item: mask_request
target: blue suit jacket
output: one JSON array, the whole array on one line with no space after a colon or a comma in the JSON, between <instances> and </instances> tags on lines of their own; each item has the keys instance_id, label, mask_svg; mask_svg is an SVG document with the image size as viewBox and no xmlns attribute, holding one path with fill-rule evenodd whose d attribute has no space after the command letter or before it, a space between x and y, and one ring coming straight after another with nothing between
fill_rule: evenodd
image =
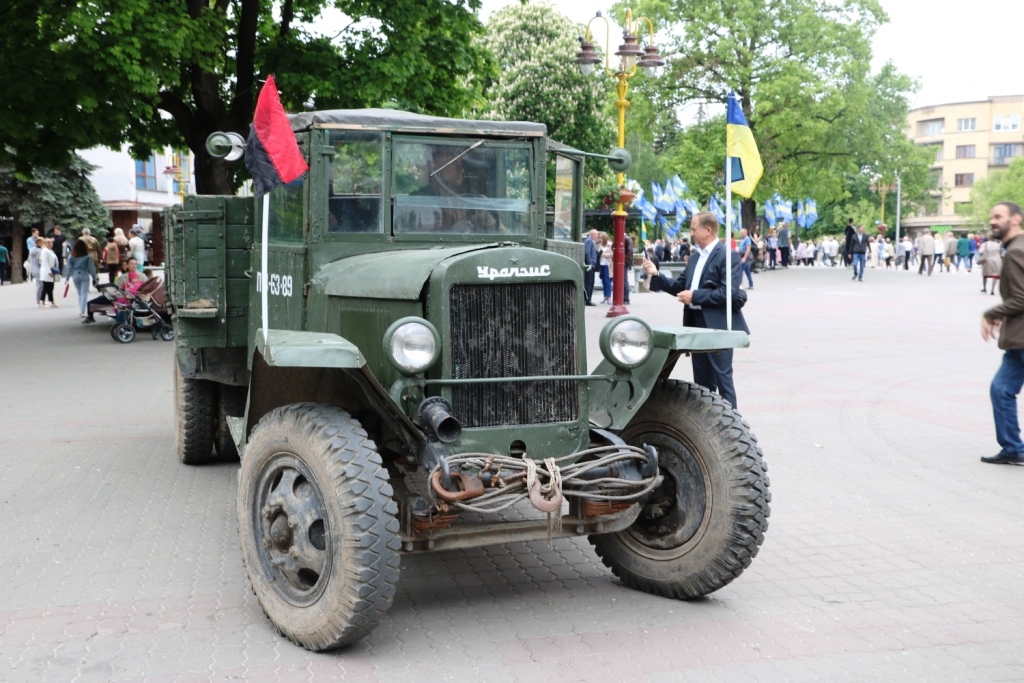
<instances>
[{"instance_id":1,"label":"blue suit jacket","mask_svg":"<svg viewBox=\"0 0 1024 683\"><path fill-rule=\"evenodd\" d=\"M691 282L699 257L696 253L691 256L683 275L673 281L662 274L652 278L650 287L652 291L664 291L673 295L685 290L693 291L692 304L700 306L706 328L726 330L726 271L725 256L727 250L724 243L719 241L712 250L701 274L701 283ZM740 309L747 299L746 292L741 289L742 273L739 254L731 251L732 262L732 277L733 329L750 333ZM694 326L694 311L685 305L683 317L683 326Z\"/></svg>"},{"instance_id":2,"label":"blue suit jacket","mask_svg":"<svg viewBox=\"0 0 1024 683\"><path fill-rule=\"evenodd\" d=\"M590 266L599 264L599 254L595 242L589 237L587 237L584 242L585 248L585 265Z\"/></svg>"}]
</instances>

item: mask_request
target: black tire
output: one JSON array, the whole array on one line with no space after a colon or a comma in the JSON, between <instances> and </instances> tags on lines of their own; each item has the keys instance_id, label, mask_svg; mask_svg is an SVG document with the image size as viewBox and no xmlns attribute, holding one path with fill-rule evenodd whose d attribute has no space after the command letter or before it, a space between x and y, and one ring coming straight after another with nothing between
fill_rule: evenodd
<instances>
[{"instance_id":1,"label":"black tire","mask_svg":"<svg viewBox=\"0 0 1024 683\"><path fill-rule=\"evenodd\" d=\"M183 464L194 465L204 464L213 460L214 437L216 432L217 388L215 383L205 380L183 377L176 359L174 362L176 448L179 459Z\"/></svg>"},{"instance_id":2,"label":"black tire","mask_svg":"<svg viewBox=\"0 0 1024 683\"><path fill-rule=\"evenodd\" d=\"M648 400L620 436L631 445L651 444L658 449L661 472L666 482L651 497L637 521L628 529L619 533L589 536L600 558L626 585L646 592L679 599L697 598L722 588L742 573L758 552L768 525L770 494L766 466L754 436L740 416L716 394L692 383L667 380L658 383Z\"/></svg>"},{"instance_id":3,"label":"black tire","mask_svg":"<svg viewBox=\"0 0 1024 683\"><path fill-rule=\"evenodd\" d=\"M326 650L353 643L374 630L392 604L399 575L399 524L391 485L374 443L356 419L337 407L302 402L278 408L263 416L252 432L239 470L237 512L243 560L255 593L268 617L284 636L310 650Z\"/></svg>"},{"instance_id":4,"label":"black tire","mask_svg":"<svg viewBox=\"0 0 1024 683\"><path fill-rule=\"evenodd\" d=\"M164 323L159 326L159 338L164 341L173 341L175 338L175 332L173 326L169 324Z\"/></svg>"},{"instance_id":5,"label":"black tire","mask_svg":"<svg viewBox=\"0 0 1024 683\"><path fill-rule=\"evenodd\" d=\"M126 323L122 323L114 327L111 332L112 337L117 341L124 344L130 343L135 340L136 332L134 327Z\"/></svg>"},{"instance_id":6,"label":"black tire","mask_svg":"<svg viewBox=\"0 0 1024 683\"><path fill-rule=\"evenodd\" d=\"M247 395L246 387L226 385L220 385L218 395L218 405L217 424L215 438L215 449L220 460L238 461L239 457L238 451L230 432L226 417L244 417Z\"/></svg>"}]
</instances>

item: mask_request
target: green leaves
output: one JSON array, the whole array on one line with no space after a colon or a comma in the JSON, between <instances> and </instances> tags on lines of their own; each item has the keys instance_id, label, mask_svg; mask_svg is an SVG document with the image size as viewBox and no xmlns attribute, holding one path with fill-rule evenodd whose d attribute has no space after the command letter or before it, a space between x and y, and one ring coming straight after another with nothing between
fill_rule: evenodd
<instances>
[{"instance_id":1,"label":"green leaves","mask_svg":"<svg viewBox=\"0 0 1024 683\"><path fill-rule=\"evenodd\" d=\"M208 134L218 129L247 134L258 89L257 77L275 72L285 105L294 112L309 102L319 108L378 106L393 103L411 110L440 115L457 115L470 108L480 95L470 86L469 73L488 71L487 55L471 40L483 30L475 15L479 0L318 0L185 2L161 0L12 0L0 41L0 137L13 151L0 150L0 160L19 164L20 169L65 163L73 150L99 145L119 147L127 141L136 155L145 156L154 148L186 145L198 155ZM200 193L230 193L240 181L241 164L197 163L197 183ZM354 22L353 28L325 38L314 30L322 12L333 5Z\"/></svg>"}]
</instances>

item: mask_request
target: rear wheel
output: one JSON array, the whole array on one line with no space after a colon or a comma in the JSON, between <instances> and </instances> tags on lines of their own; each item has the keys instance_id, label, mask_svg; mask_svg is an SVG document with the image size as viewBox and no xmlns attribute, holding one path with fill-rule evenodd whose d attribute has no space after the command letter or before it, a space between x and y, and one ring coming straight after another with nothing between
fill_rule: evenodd
<instances>
[{"instance_id":1,"label":"rear wheel","mask_svg":"<svg viewBox=\"0 0 1024 683\"><path fill-rule=\"evenodd\" d=\"M589 537L601 559L624 583L639 590L675 598L694 598L713 592L735 579L756 556L768 525L770 494L766 467L756 441L745 422L722 398L695 384L663 380L620 436L630 445L650 444L658 449L663 484L649 499L637 521L626 531Z\"/></svg>"},{"instance_id":2,"label":"rear wheel","mask_svg":"<svg viewBox=\"0 0 1024 683\"><path fill-rule=\"evenodd\" d=\"M353 643L373 631L391 605L399 574L399 525L388 476L374 444L356 419L337 407L302 402L278 408L265 415L254 428L239 470L237 511L242 554L249 579L264 610L279 631L293 641L311 650L325 650Z\"/></svg>"},{"instance_id":3,"label":"rear wheel","mask_svg":"<svg viewBox=\"0 0 1024 683\"><path fill-rule=\"evenodd\" d=\"M163 324L159 326L159 336L161 340L166 341L173 341L175 338L175 334L173 326L164 322Z\"/></svg>"},{"instance_id":4,"label":"rear wheel","mask_svg":"<svg viewBox=\"0 0 1024 683\"><path fill-rule=\"evenodd\" d=\"M207 380L183 377L176 359L174 362L176 448L180 461L185 464L196 465L210 462L213 458L214 437L216 431L217 389L216 384Z\"/></svg>"},{"instance_id":5,"label":"rear wheel","mask_svg":"<svg viewBox=\"0 0 1024 683\"><path fill-rule=\"evenodd\" d=\"M247 388L228 385L220 385L218 395L218 406L217 423L215 439L215 446L218 457L222 460L238 460L239 455L234 440L231 435L228 425L227 417L244 417L247 395Z\"/></svg>"}]
</instances>

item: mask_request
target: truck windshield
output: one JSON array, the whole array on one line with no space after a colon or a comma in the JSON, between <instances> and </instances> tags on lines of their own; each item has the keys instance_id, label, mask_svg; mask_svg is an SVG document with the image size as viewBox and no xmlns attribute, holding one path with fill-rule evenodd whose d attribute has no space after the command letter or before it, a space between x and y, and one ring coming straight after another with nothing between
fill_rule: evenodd
<instances>
[{"instance_id":1,"label":"truck windshield","mask_svg":"<svg viewBox=\"0 0 1024 683\"><path fill-rule=\"evenodd\" d=\"M434 142L396 141L394 148L394 233L446 233L526 235L530 233L531 175L531 149L525 145L517 146L480 140Z\"/></svg>"}]
</instances>

